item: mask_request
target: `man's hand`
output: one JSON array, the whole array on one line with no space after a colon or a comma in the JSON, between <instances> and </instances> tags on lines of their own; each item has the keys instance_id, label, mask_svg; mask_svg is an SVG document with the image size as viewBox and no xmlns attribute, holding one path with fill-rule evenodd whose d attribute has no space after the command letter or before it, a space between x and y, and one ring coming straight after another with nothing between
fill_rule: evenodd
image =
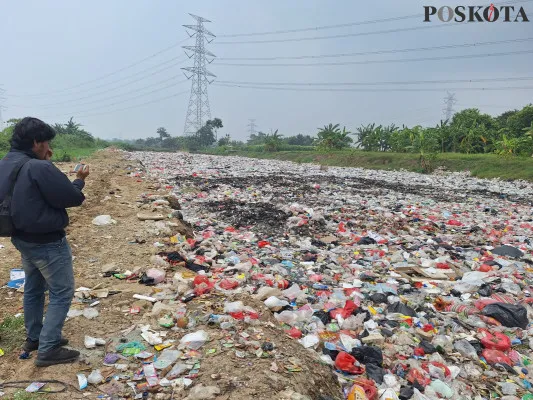
<instances>
[{"instance_id":1,"label":"man's hand","mask_svg":"<svg viewBox=\"0 0 533 400\"><path fill-rule=\"evenodd\" d=\"M77 179L84 180L88 177L90 173L89 167L88 165L84 165L77 173Z\"/></svg>"},{"instance_id":2,"label":"man's hand","mask_svg":"<svg viewBox=\"0 0 533 400\"><path fill-rule=\"evenodd\" d=\"M52 158L53 154L52 150L50 149L49 149L46 154L45 156L45 160L49 161Z\"/></svg>"}]
</instances>

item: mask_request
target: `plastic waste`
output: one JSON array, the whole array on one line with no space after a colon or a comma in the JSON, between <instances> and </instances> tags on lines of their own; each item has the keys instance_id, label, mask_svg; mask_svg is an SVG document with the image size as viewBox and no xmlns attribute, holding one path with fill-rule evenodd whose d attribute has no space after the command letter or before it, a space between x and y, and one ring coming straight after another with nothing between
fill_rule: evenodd
<instances>
[{"instance_id":1,"label":"plastic waste","mask_svg":"<svg viewBox=\"0 0 533 400\"><path fill-rule=\"evenodd\" d=\"M502 303L492 303L483 308L483 315L494 318L506 327L518 327L522 329L526 329L529 322L527 314L527 311L524 306Z\"/></svg>"},{"instance_id":2,"label":"plastic waste","mask_svg":"<svg viewBox=\"0 0 533 400\"><path fill-rule=\"evenodd\" d=\"M465 357L475 360L477 360L478 356L475 348L465 339L460 339L462 340L459 340L454 343L454 347L459 353Z\"/></svg>"},{"instance_id":3,"label":"plastic waste","mask_svg":"<svg viewBox=\"0 0 533 400\"><path fill-rule=\"evenodd\" d=\"M188 348L193 350L197 350L203 346L209 339L209 335L205 331L201 330L196 332L188 334L181 338L180 343Z\"/></svg>"},{"instance_id":4,"label":"plastic waste","mask_svg":"<svg viewBox=\"0 0 533 400\"><path fill-rule=\"evenodd\" d=\"M482 352L482 356L488 363L492 365L497 364L505 364L509 366L513 366L513 362L511 360L506 354L499 350L488 349L484 349Z\"/></svg>"},{"instance_id":5,"label":"plastic waste","mask_svg":"<svg viewBox=\"0 0 533 400\"><path fill-rule=\"evenodd\" d=\"M300 340L300 343L306 348L314 347L320 342L320 338L316 335L312 334L308 334L310 335L307 335Z\"/></svg>"},{"instance_id":6,"label":"plastic waste","mask_svg":"<svg viewBox=\"0 0 533 400\"><path fill-rule=\"evenodd\" d=\"M179 350L164 349L157 359L154 363L154 367L159 370L165 369L166 368L173 364L182 354Z\"/></svg>"},{"instance_id":7,"label":"plastic waste","mask_svg":"<svg viewBox=\"0 0 533 400\"><path fill-rule=\"evenodd\" d=\"M274 296L272 296L265 300L264 303L268 308L272 309L279 308L289 305L289 303L288 302L284 300L280 300L280 299Z\"/></svg>"},{"instance_id":8,"label":"plastic waste","mask_svg":"<svg viewBox=\"0 0 533 400\"><path fill-rule=\"evenodd\" d=\"M432 381L430 386L435 392L439 394L439 396L446 398L452 398L454 394L454 391L445 383L438 379L437 380Z\"/></svg>"},{"instance_id":9,"label":"plastic waste","mask_svg":"<svg viewBox=\"0 0 533 400\"><path fill-rule=\"evenodd\" d=\"M98 226L105 226L113 224L116 224L116 221L112 219L113 218L109 215L100 215L93 219L92 224Z\"/></svg>"},{"instance_id":10,"label":"plastic waste","mask_svg":"<svg viewBox=\"0 0 533 400\"><path fill-rule=\"evenodd\" d=\"M101 383L104 379L100 371L101 370L96 369L98 370L93 370L87 379L88 383L96 385Z\"/></svg>"},{"instance_id":11,"label":"plastic waste","mask_svg":"<svg viewBox=\"0 0 533 400\"><path fill-rule=\"evenodd\" d=\"M93 308L85 308L82 315L86 318L89 319L93 319L99 316L99 313L97 309Z\"/></svg>"},{"instance_id":12,"label":"plastic waste","mask_svg":"<svg viewBox=\"0 0 533 400\"><path fill-rule=\"evenodd\" d=\"M186 364L178 363L173 366L171 370L167 373L166 378L170 380L173 380L182 375L191 369L191 367Z\"/></svg>"},{"instance_id":13,"label":"plastic waste","mask_svg":"<svg viewBox=\"0 0 533 400\"><path fill-rule=\"evenodd\" d=\"M349 354L345 352L339 352L336 358L335 363L336 368L341 371L351 374L361 374L365 371L364 367L356 365L357 361L354 357Z\"/></svg>"},{"instance_id":14,"label":"plastic waste","mask_svg":"<svg viewBox=\"0 0 533 400\"><path fill-rule=\"evenodd\" d=\"M164 281L166 276L166 275L165 271L156 268L152 268L148 270L147 270L146 274L149 278L153 279L153 284L158 284Z\"/></svg>"}]
</instances>

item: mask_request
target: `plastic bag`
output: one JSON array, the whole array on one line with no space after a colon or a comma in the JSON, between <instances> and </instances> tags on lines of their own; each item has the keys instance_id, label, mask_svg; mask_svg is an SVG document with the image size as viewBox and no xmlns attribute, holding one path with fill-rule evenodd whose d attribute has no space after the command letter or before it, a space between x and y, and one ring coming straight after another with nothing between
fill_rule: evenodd
<instances>
[{"instance_id":1,"label":"plastic bag","mask_svg":"<svg viewBox=\"0 0 533 400\"><path fill-rule=\"evenodd\" d=\"M413 384L416 382L420 385L424 387L428 385L431 381L430 377L425 374L422 370L415 368L411 368L408 373L406 377L406 378L409 382Z\"/></svg>"},{"instance_id":2,"label":"plastic bag","mask_svg":"<svg viewBox=\"0 0 533 400\"><path fill-rule=\"evenodd\" d=\"M415 310L401 302L395 302L397 303L390 304L387 309L387 313L398 313L409 316L413 317L417 317L417 314Z\"/></svg>"},{"instance_id":3,"label":"plastic bag","mask_svg":"<svg viewBox=\"0 0 533 400\"><path fill-rule=\"evenodd\" d=\"M116 224L116 221L112 219L113 218L109 215L100 215L93 219L92 224L98 226L105 226L113 224Z\"/></svg>"},{"instance_id":4,"label":"plastic bag","mask_svg":"<svg viewBox=\"0 0 533 400\"><path fill-rule=\"evenodd\" d=\"M245 307L242 301L238 301L234 302L230 302L225 304L224 308L224 312L227 313L234 313L243 311Z\"/></svg>"},{"instance_id":5,"label":"plastic bag","mask_svg":"<svg viewBox=\"0 0 533 400\"><path fill-rule=\"evenodd\" d=\"M351 352L351 356L352 355L363 364L374 364L382 367L383 361L383 356L382 351L379 347L369 346L362 346L354 348Z\"/></svg>"},{"instance_id":6,"label":"plastic bag","mask_svg":"<svg viewBox=\"0 0 533 400\"><path fill-rule=\"evenodd\" d=\"M384 370L380 366L373 364L366 364L366 372L367 376L378 384L382 384L384 380L384 376L385 374Z\"/></svg>"},{"instance_id":7,"label":"plastic bag","mask_svg":"<svg viewBox=\"0 0 533 400\"><path fill-rule=\"evenodd\" d=\"M319 337L318 336L313 334L308 334L310 335L307 335L300 340L300 343L306 348L308 348L316 346L320 341Z\"/></svg>"},{"instance_id":8,"label":"plastic bag","mask_svg":"<svg viewBox=\"0 0 533 400\"><path fill-rule=\"evenodd\" d=\"M460 339L462 340L459 340L454 343L454 347L459 353L465 357L475 360L477 360L478 356L475 348L465 339Z\"/></svg>"},{"instance_id":9,"label":"plastic bag","mask_svg":"<svg viewBox=\"0 0 533 400\"><path fill-rule=\"evenodd\" d=\"M149 278L153 279L153 283L156 284L163 282L165 279L166 275L165 271L155 268L150 268L146 273L146 274Z\"/></svg>"},{"instance_id":10,"label":"plastic bag","mask_svg":"<svg viewBox=\"0 0 533 400\"><path fill-rule=\"evenodd\" d=\"M87 379L88 383L96 385L101 383L103 380L104 379L100 371L101 370L93 370Z\"/></svg>"},{"instance_id":11,"label":"plastic bag","mask_svg":"<svg viewBox=\"0 0 533 400\"><path fill-rule=\"evenodd\" d=\"M339 352L338 356L337 356L335 361L335 365L338 370L352 374L360 374L364 373L365 369L360 366L356 366L355 364L357 360L349 354L345 352Z\"/></svg>"},{"instance_id":12,"label":"plastic bag","mask_svg":"<svg viewBox=\"0 0 533 400\"><path fill-rule=\"evenodd\" d=\"M296 298L302 292L298 284L293 284L291 287L283 291L282 292L283 296L284 296L291 300Z\"/></svg>"},{"instance_id":13,"label":"plastic bag","mask_svg":"<svg viewBox=\"0 0 533 400\"><path fill-rule=\"evenodd\" d=\"M482 311L483 315L494 318L506 327L518 327L522 329L526 329L529 322L527 315L527 311L524 306L502 303L494 303L486 306Z\"/></svg>"},{"instance_id":14,"label":"plastic bag","mask_svg":"<svg viewBox=\"0 0 533 400\"><path fill-rule=\"evenodd\" d=\"M97 309L93 308L85 308L83 311L83 316L88 319L94 319L94 318L98 317L99 313Z\"/></svg>"},{"instance_id":15,"label":"plastic bag","mask_svg":"<svg viewBox=\"0 0 533 400\"><path fill-rule=\"evenodd\" d=\"M164 349L162 353L158 356L157 361L154 362L154 367L159 370L164 369L168 367L174 363L182 354L179 350Z\"/></svg>"},{"instance_id":16,"label":"plastic bag","mask_svg":"<svg viewBox=\"0 0 533 400\"><path fill-rule=\"evenodd\" d=\"M181 338L180 343L184 345L193 350L197 350L203 346L209 339L209 335L205 331L201 330L196 332L188 334Z\"/></svg>"},{"instance_id":17,"label":"plastic bag","mask_svg":"<svg viewBox=\"0 0 533 400\"><path fill-rule=\"evenodd\" d=\"M272 296L265 300L264 303L267 307L271 309L276 308L280 308L289 305L289 303L288 302L284 300L280 300L280 299L274 296Z\"/></svg>"},{"instance_id":18,"label":"plastic bag","mask_svg":"<svg viewBox=\"0 0 533 400\"><path fill-rule=\"evenodd\" d=\"M503 352L498 350L484 349L482 352L482 357L490 364L505 364L510 366L514 365L513 364L510 358L506 356Z\"/></svg>"}]
</instances>

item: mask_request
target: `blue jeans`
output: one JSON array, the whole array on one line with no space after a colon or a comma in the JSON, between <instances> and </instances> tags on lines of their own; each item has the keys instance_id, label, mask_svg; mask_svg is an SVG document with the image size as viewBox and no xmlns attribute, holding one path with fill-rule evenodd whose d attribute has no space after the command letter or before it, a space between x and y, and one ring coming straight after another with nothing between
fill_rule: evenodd
<instances>
[{"instance_id":1,"label":"blue jeans","mask_svg":"<svg viewBox=\"0 0 533 400\"><path fill-rule=\"evenodd\" d=\"M45 244L37 244L26 242L16 238L12 238L12 242L22 256L22 263L25 274L24 297L24 316L27 339L33 341L39 341L39 353L51 350L58 346L60 342L62 329L74 294L74 278L71 249L65 237L59 241ZM49 291L49 303L43 324L43 319L46 289Z\"/></svg>"}]
</instances>

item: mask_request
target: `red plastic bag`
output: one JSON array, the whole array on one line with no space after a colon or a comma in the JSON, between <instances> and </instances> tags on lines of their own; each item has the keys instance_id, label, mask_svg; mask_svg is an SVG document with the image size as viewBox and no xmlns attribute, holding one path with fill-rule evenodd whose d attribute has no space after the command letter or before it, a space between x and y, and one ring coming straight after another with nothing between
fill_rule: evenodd
<instances>
[{"instance_id":1,"label":"red plastic bag","mask_svg":"<svg viewBox=\"0 0 533 400\"><path fill-rule=\"evenodd\" d=\"M263 248L267 246L270 246L270 243L267 241L259 241L258 243L258 247L261 248Z\"/></svg>"},{"instance_id":2,"label":"red plastic bag","mask_svg":"<svg viewBox=\"0 0 533 400\"><path fill-rule=\"evenodd\" d=\"M447 223L447 225L454 226L462 226L462 223L460 221L454 220L449 220Z\"/></svg>"},{"instance_id":3,"label":"red plastic bag","mask_svg":"<svg viewBox=\"0 0 533 400\"><path fill-rule=\"evenodd\" d=\"M209 279L207 276L203 275L197 275L194 279L193 284L195 287L203 283L208 285L209 283Z\"/></svg>"},{"instance_id":4,"label":"red plastic bag","mask_svg":"<svg viewBox=\"0 0 533 400\"><path fill-rule=\"evenodd\" d=\"M412 368L407 375L406 379L411 383L413 384L416 382L422 386L424 387L430 384L431 380L429 376L428 376L421 370L416 368Z\"/></svg>"},{"instance_id":5,"label":"red plastic bag","mask_svg":"<svg viewBox=\"0 0 533 400\"><path fill-rule=\"evenodd\" d=\"M302 337L302 333L298 328L294 327L292 327L288 332L289 335L293 338L298 339Z\"/></svg>"},{"instance_id":6,"label":"red plastic bag","mask_svg":"<svg viewBox=\"0 0 533 400\"><path fill-rule=\"evenodd\" d=\"M219 287L225 290L231 290L236 288L239 286L239 282L237 280L229 279L224 279L220 282Z\"/></svg>"},{"instance_id":7,"label":"red plastic bag","mask_svg":"<svg viewBox=\"0 0 533 400\"><path fill-rule=\"evenodd\" d=\"M351 374L361 374L365 372L364 367L354 365L356 361L354 357L349 354L345 352L339 352L336 358L335 363L336 368L342 371L347 372Z\"/></svg>"},{"instance_id":8,"label":"red plastic bag","mask_svg":"<svg viewBox=\"0 0 533 400\"><path fill-rule=\"evenodd\" d=\"M480 333L482 337L480 341L482 345L485 349L503 351L508 351L511 347L511 342L509 337L502 333L496 332L493 334L484 329L480 329Z\"/></svg>"},{"instance_id":9,"label":"red plastic bag","mask_svg":"<svg viewBox=\"0 0 533 400\"><path fill-rule=\"evenodd\" d=\"M355 385L360 387L364 390L366 398L369 400L378 400L378 391L374 381L367 379L361 378L359 378L354 381Z\"/></svg>"},{"instance_id":10,"label":"red plastic bag","mask_svg":"<svg viewBox=\"0 0 533 400\"><path fill-rule=\"evenodd\" d=\"M478 269L478 271L483 272L489 272L493 270L492 266L486 264L482 264Z\"/></svg>"},{"instance_id":11,"label":"red plastic bag","mask_svg":"<svg viewBox=\"0 0 533 400\"><path fill-rule=\"evenodd\" d=\"M337 316L340 315L345 319L347 319L358 307L355 303L355 302L351 300L347 300L344 308L338 308L334 310L333 309L330 313L331 318L336 319Z\"/></svg>"},{"instance_id":12,"label":"red plastic bag","mask_svg":"<svg viewBox=\"0 0 533 400\"><path fill-rule=\"evenodd\" d=\"M497 350L485 349L482 352L482 357L490 364L506 364L510 366L514 365L513 364L512 360L501 351Z\"/></svg>"}]
</instances>

